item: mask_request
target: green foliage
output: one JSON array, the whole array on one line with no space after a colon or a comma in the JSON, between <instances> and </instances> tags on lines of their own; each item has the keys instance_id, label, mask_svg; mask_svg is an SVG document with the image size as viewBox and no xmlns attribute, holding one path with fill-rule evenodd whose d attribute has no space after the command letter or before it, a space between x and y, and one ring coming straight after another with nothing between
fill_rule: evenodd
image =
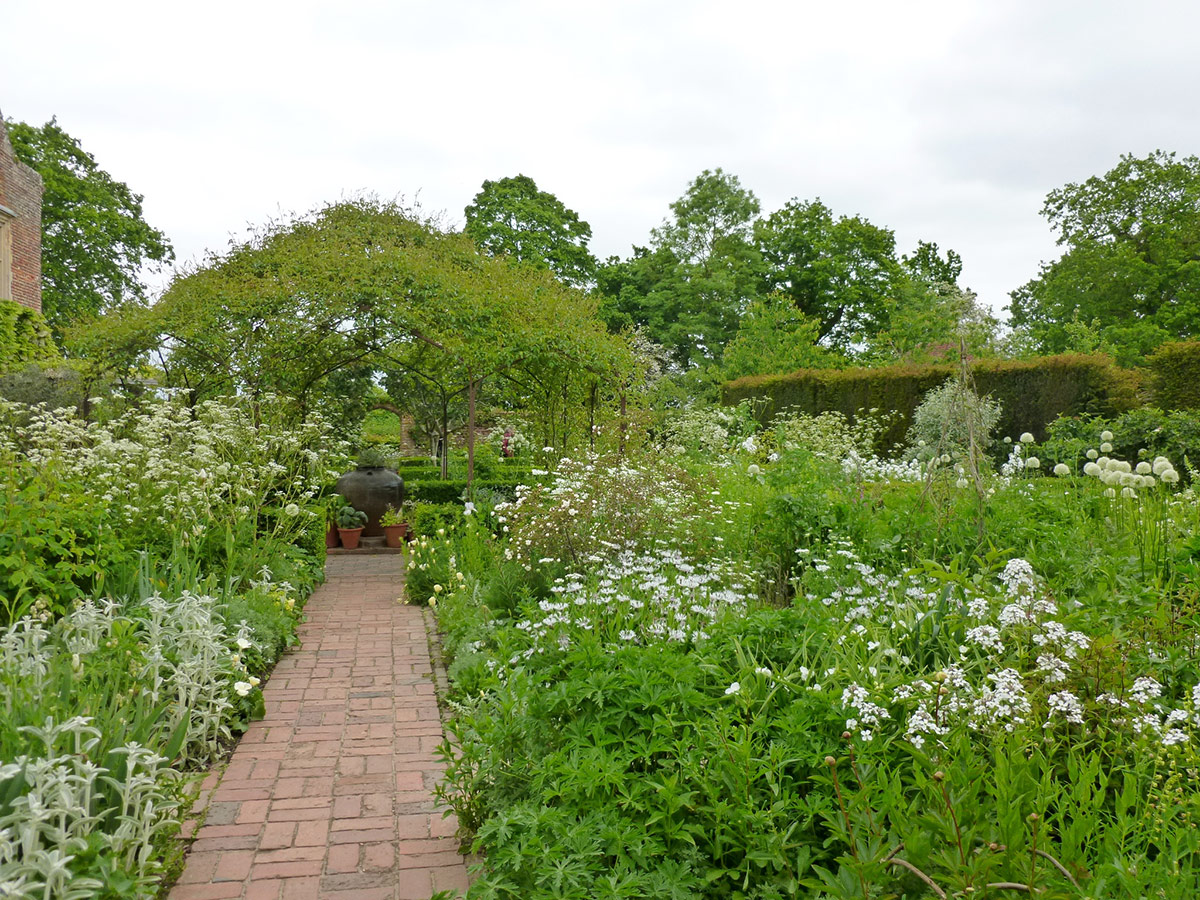
<instances>
[{"instance_id":1,"label":"green foliage","mask_svg":"<svg viewBox=\"0 0 1200 900\"><path fill-rule=\"evenodd\" d=\"M1067 354L1026 361L980 361L970 368L979 393L999 403L1003 412L997 428L1001 435L1018 435L1026 431L1043 436L1047 424L1060 415L1088 413L1115 415L1136 405L1133 375L1116 368L1110 359ZM881 447L900 447L912 422L912 414L926 393L950 377L954 370L946 366L897 366L872 369L814 370L785 375L740 378L723 386L723 401L731 405L749 399L760 402L755 415L764 423L785 410L797 410L812 414L834 409L852 418L859 409L893 410L896 415L881 438Z\"/></svg>"},{"instance_id":2,"label":"green foliage","mask_svg":"<svg viewBox=\"0 0 1200 900\"><path fill-rule=\"evenodd\" d=\"M489 254L506 256L516 262L550 270L564 282L583 288L591 279L597 264L587 248L592 233L590 226L552 194L538 189L533 179L523 175L484 182L480 191L466 208L464 232Z\"/></svg>"},{"instance_id":3,"label":"green foliage","mask_svg":"<svg viewBox=\"0 0 1200 900\"><path fill-rule=\"evenodd\" d=\"M338 509L335 515L336 526L341 529L351 530L361 528L365 526L368 520L368 516L366 512L358 510L348 504Z\"/></svg>"},{"instance_id":4,"label":"green foliage","mask_svg":"<svg viewBox=\"0 0 1200 900\"><path fill-rule=\"evenodd\" d=\"M1150 385L1155 404L1164 409L1200 409L1200 341L1186 342L1170 342L1160 345L1146 361L1150 372Z\"/></svg>"},{"instance_id":5,"label":"green foliage","mask_svg":"<svg viewBox=\"0 0 1200 900\"><path fill-rule=\"evenodd\" d=\"M908 440L911 447L924 449L916 454L926 460L935 454L949 453L953 455L965 453L972 441L979 450L984 451L992 444L992 434L1002 415L1001 405L990 398L980 397L958 379L951 379L929 391L914 412Z\"/></svg>"},{"instance_id":6,"label":"green foliage","mask_svg":"<svg viewBox=\"0 0 1200 900\"><path fill-rule=\"evenodd\" d=\"M42 305L47 321L60 339L75 324L82 325L104 312L131 302L145 302L145 289L138 277L142 268L150 263L170 263L174 254L164 234L144 222L141 197L99 167L93 156L53 120L38 128L14 120L5 123L17 158L40 173L45 188L42 200Z\"/></svg>"},{"instance_id":7,"label":"green foliage","mask_svg":"<svg viewBox=\"0 0 1200 900\"><path fill-rule=\"evenodd\" d=\"M1200 421L1193 410L1163 410L1152 407L1141 407L1111 418L1095 416L1063 417L1050 424L1043 446L1049 459L1070 464L1074 470L1080 470L1085 463L1087 450L1099 451L1102 441L1101 434L1106 431L1112 432L1112 449L1107 455L1136 462L1164 456L1178 466L1181 475L1187 475L1200 461Z\"/></svg>"},{"instance_id":8,"label":"green foliage","mask_svg":"<svg viewBox=\"0 0 1200 900\"><path fill-rule=\"evenodd\" d=\"M31 364L45 364L62 360L46 321L40 313L14 302L0 302L0 375L15 371Z\"/></svg>"},{"instance_id":9,"label":"green foliage","mask_svg":"<svg viewBox=\"0 0 1200 900\"><path fill-rule=\"evenodd\" d=\"M483 897L537 896L840 897L933 896L931 882L949 897L1000 893L1005 882L1047 897L1190 896L1195 877L1200 800L1188 774L1196 766L1197 592L1193 583L1196 514L1193 496L1163 483L1110 497L1100 480L1017 468L976 492L843 470L838 456L871 440L838 416L788 419L753 442L712 442L700 480L713 505L693 516L671 507L643 541L609 514L671 505L669 486L682 480L660 455L632 461L627 467L659 473L658 486L641 488L629 470L564 468L551 491L503 512L511 531L494 539L469 526L431 538L421 551L419 585L447 633L453 685L444 795L485 861L473 890ZM735 599L742 583L713 564L723 552L748 568L761 596L731 605L697 637L689 621L719 589ZM1026 451L1050 456L1050 443Z\"/></svg>"},{"instance_id":10,"label":"green foliage","mask_svg":"<svg viewBox=\"0 0 1200 900\"><path fill-rule=\"evenodd\" d=\"M192 800L184 772L205 768L264 707L258 684L284 649L295 644L303 600L323 572L325 515L310 502L329 476L323 454L337 445L319 422L293 429L281 427L269 402L255 414L237 401L186 406L147 399L141 407L90 425L69 413L0 403L0 598L0 757L11 765L0 766L0 817L7 840L0 840L0 882L13 897L154 896L168 860L179 854L175 836Z\"/></svg>"},{"instance_id":11,"label":"green foliage","mask_svg":"<svg viewBox=\"0 0 1200 900\"><path fill-rule=\"evenodd\" d=\"M818 337L829 346L844 350L887 324L887 306L904 274L896 256L893 232L873 225L859 216L835 218L833 212L819 200L804 202L794 199L755 226L755 237L765 264L768 289L786 294L801 312L818 323Z\"/></svg>"},{"instance_id":12,"label":"green foliage","mask_svg":"<svg viewBox=\"0 0 1200 900\"><path fill-rule=\"evenodd\" d=\"M1194 255L1200 236L1200 159L1156 151L1141 159L1127 153L1106 175L1067 185L1048 194L1042 213L1058 233L1058 243L1065 248L1062 258L1042 266L1039 276L1012 293L1012 324L1027 334L1042 353L1070 350L1068 323L1079 320L1100 322L1100 335L1111 346L1122 350L1124 364L1141 360L1162 342L1200 335L1200 267Z\"/></svg>"},{"instance_id":13,"label":"green foliage","mask_svg":"<svg viewBox=\"0 0 1200 900\"><path fill-rule=\"evenodd\" d=\"M721 375L726 381L749 375L792 372L804 368L835 368L839 358L817 343L819 336L819 324L801 312L787 295L772 294L766 298L753 300L743 314L734 337L725 347L721 362Z\"/></svg>"},{"instance_id":14,"label":"green foliage","mask_svg":"<svg viewBox=\"0 0 1200 900\"><path fill-rule=\"evenodd\" d=\"M463 520L463 506L461 502L440 503L421 501L413 502L410 520L411 532L419 537L431 537L437 535L439 530L453 529Z\"/></svg>"},{"instance_id":15,"label":"green foliage","mask_svg":"<svg viewBox=\"0 0 1200 900\"><path fill-rule=\"evenodd\" d=\"M719 169L704 171L689 184L685 194L671 205L672 216L652 231L651 250L636 248L632 258L624 262L611 258L597 275L598 290L609 299L607 315L611 326L634 325L642 328L651 340L669 349L676 363L684 369L721 358L723 347L734 337L743 308L759 294L760 260L750 240L752 222L760 207L754 193L742 187L738 178Z\"/></svg>"},{"instance_id":16,"label":"green foliage","mask_svg":"<svg viewBox=\"0 0 1200 900\"><path fill-rule=\"evenodd\" d=\"M463 479L442 480L436 479L421 480L406 480L405 487L406 496L416 502L439 504L462 504L467 487L467 481ZM485 489L502 493L511 496L519 484L529 483L531 479L527 476L476 479L473 484L476 490Z\"/></svg>"}]
</instances>

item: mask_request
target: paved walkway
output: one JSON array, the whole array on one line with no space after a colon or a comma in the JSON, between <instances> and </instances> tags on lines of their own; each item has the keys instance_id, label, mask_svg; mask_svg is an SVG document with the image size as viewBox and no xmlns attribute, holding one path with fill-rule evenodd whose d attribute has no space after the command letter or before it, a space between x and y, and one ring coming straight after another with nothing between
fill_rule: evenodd
<instances>
[{"instance_id":1,"label":"paved walkway","mask_svg":"<svg viewBox=\"0 0 1200 900\"><path fill-rule=\"evenodd\" d=\"M400 555L330 556L326 581L309 600L300 649L283 656L265 687L266 719L250 725L209 799L208 812L169 900L335 900L427 900L434 892L466 890L467 872L454 835L455 818L444 818L431 793L443 770L432 752L442 738L422 610L396 602L404 579Z\"/></svg>"}]
</instances>

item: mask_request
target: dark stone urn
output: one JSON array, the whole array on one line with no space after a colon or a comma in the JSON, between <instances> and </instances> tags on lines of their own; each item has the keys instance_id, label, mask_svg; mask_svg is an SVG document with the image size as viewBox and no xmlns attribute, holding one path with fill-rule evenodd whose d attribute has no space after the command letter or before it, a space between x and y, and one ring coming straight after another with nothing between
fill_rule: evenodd
<instances>
[{"instance_id":1,"label":"dark stone urn","mask_svg":"<svg viewBox=\"0 0 1200 900\"><path fill-rule=\"evenodd\" d=\"M367 513L368 519L362 536L379 536L384 534L379 520L389 505L399 508L404 497L403 480L395 470L380 466L365 466L342 475L335 484L335 491L355 508Z\"/></svg>"}]
</instances>

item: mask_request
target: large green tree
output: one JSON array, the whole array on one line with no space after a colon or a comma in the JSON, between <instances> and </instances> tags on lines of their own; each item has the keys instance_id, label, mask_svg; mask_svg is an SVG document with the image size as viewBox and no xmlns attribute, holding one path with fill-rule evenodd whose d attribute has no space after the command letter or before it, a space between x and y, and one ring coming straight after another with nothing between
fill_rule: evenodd
<instances>
[{"instance_id":1,"label":"large green tree","mask_svg":"<svg viewBox=\"0 0 1200 900\"><path fill-rule=\"evenodd\" d=\"M636 248L630 260L611 259L597 276L597 288L606 296L614 318L642 327L650 339L668 348L677 364L687 369L720 360L725 344L735 336L742 313L760 295L761 262L750 238L761 205L751 190L742 187L738 178L719 169L704 171L689 184L685 194L671 205L672 215L651 233L651 248Z\"/></svg>"},{"instance_id":2,"label":"large green tree","mask_svg":"<svg viewBox=\"0 0 1200 900\"><path fill-rule=\"evenodd\" d=\"M173 260L173 250L162 232L150 226L143 217L142 197L104 171L78 141L52 120L40 127L10 120L6 124L17 158L33 168L42 176L45 189L42 210L42 310L59 339L75 323L88 320L127 301L145 301L145 288L140 279L141 269L149 263L167 263Z\"/></svg>"},{"instance_id":3,"label":"large green tree","mask_svg":"<svg viewBox=\"0 0 1200 900\"><path fill-rule=\"evenodd\" d=\"M1060 259L1042 265L1039 276L1011 293L1012 324L1040 351L1055 352L1072 349L1073 324L1093 322L1103 344L1119 348L1131 362L1167 339L1200 338L1200 159L1156 151L1143 158L1125 154L1111 171L1049 192L1042 213L1058 234L1058 244L1065 249Z\"/></svg>"},{"instance_id":4,"label":"large green tree","mask_svg":"<svg viewBox=\"0 0 1200 900\"><path fill-rule=\"evenodd\" d=\"M593 233L590 226L553 194L539 189L533 179L523 174L494 181L484 181L480 191L465 209L466 224L463 231L486 251L494 255L506 255L516 262L548 269L565 282L580 287L589 283L594 274L596 262L587 247Z\"/></svg>"},{"instance_id":5,"label":"large green tree","mask_svg":"<svg viewBox=\"0 0 1200 900\"><path fill-rule=\"evenodd\" d=\"M837 216L819 199L804 202L794 199L755 226L755 235L764 265L766 289L787 295L799 310L816 321L821 342L836 350L849 351L862 344L874 333L887 326L890 305L894 302L906 275L896 254L894 234L888 229L876 226L858 216Z\"/></svg>"}]
</instances>

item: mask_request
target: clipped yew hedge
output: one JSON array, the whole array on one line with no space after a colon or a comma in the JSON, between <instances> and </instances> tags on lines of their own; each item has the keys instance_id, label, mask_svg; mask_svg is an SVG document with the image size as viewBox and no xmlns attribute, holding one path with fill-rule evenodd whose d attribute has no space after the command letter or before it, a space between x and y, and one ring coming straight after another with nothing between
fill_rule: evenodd
<instances>
[{"instance_id":1,"label":"clipped yew hedge","mask_svg":"<svg viewBox=\"0 0 1200 900\"><path fill-rule=\"evenodd\" d=\"M1146 362L1150 372L1150 384L1156 406L1165 410L1200 408L1200 341L1166 343L1157 348Z\"/></svg>"},{"instance_id":2,"label":"clipped yew hedge","mask_svg":"<svg viewBox=\"0 0 1200 900\"><path fill-rule=\"evenodd\" d=\"M971 370L978 392L999 401L1003 410L996 434L1015 437L1030 431L1040 440L1046 435L1046 426L1060 415L1096 414L1112 417L1139 405L1136 395L1138 376L1116 366L1110 356L1067 354L1022 361L988 360L973 363ZM927 392L957 374L956 366L903 366L833 370L804 370L784 375L747 376L722 385L724 403L734 405L744 400L754 401L755 415L764 424L786 410L814 414L836 410L852 418L859 409L875 409L897 413L879 440L883 451L903 444L915 410Z\"/></svg>"}]
</instances>

